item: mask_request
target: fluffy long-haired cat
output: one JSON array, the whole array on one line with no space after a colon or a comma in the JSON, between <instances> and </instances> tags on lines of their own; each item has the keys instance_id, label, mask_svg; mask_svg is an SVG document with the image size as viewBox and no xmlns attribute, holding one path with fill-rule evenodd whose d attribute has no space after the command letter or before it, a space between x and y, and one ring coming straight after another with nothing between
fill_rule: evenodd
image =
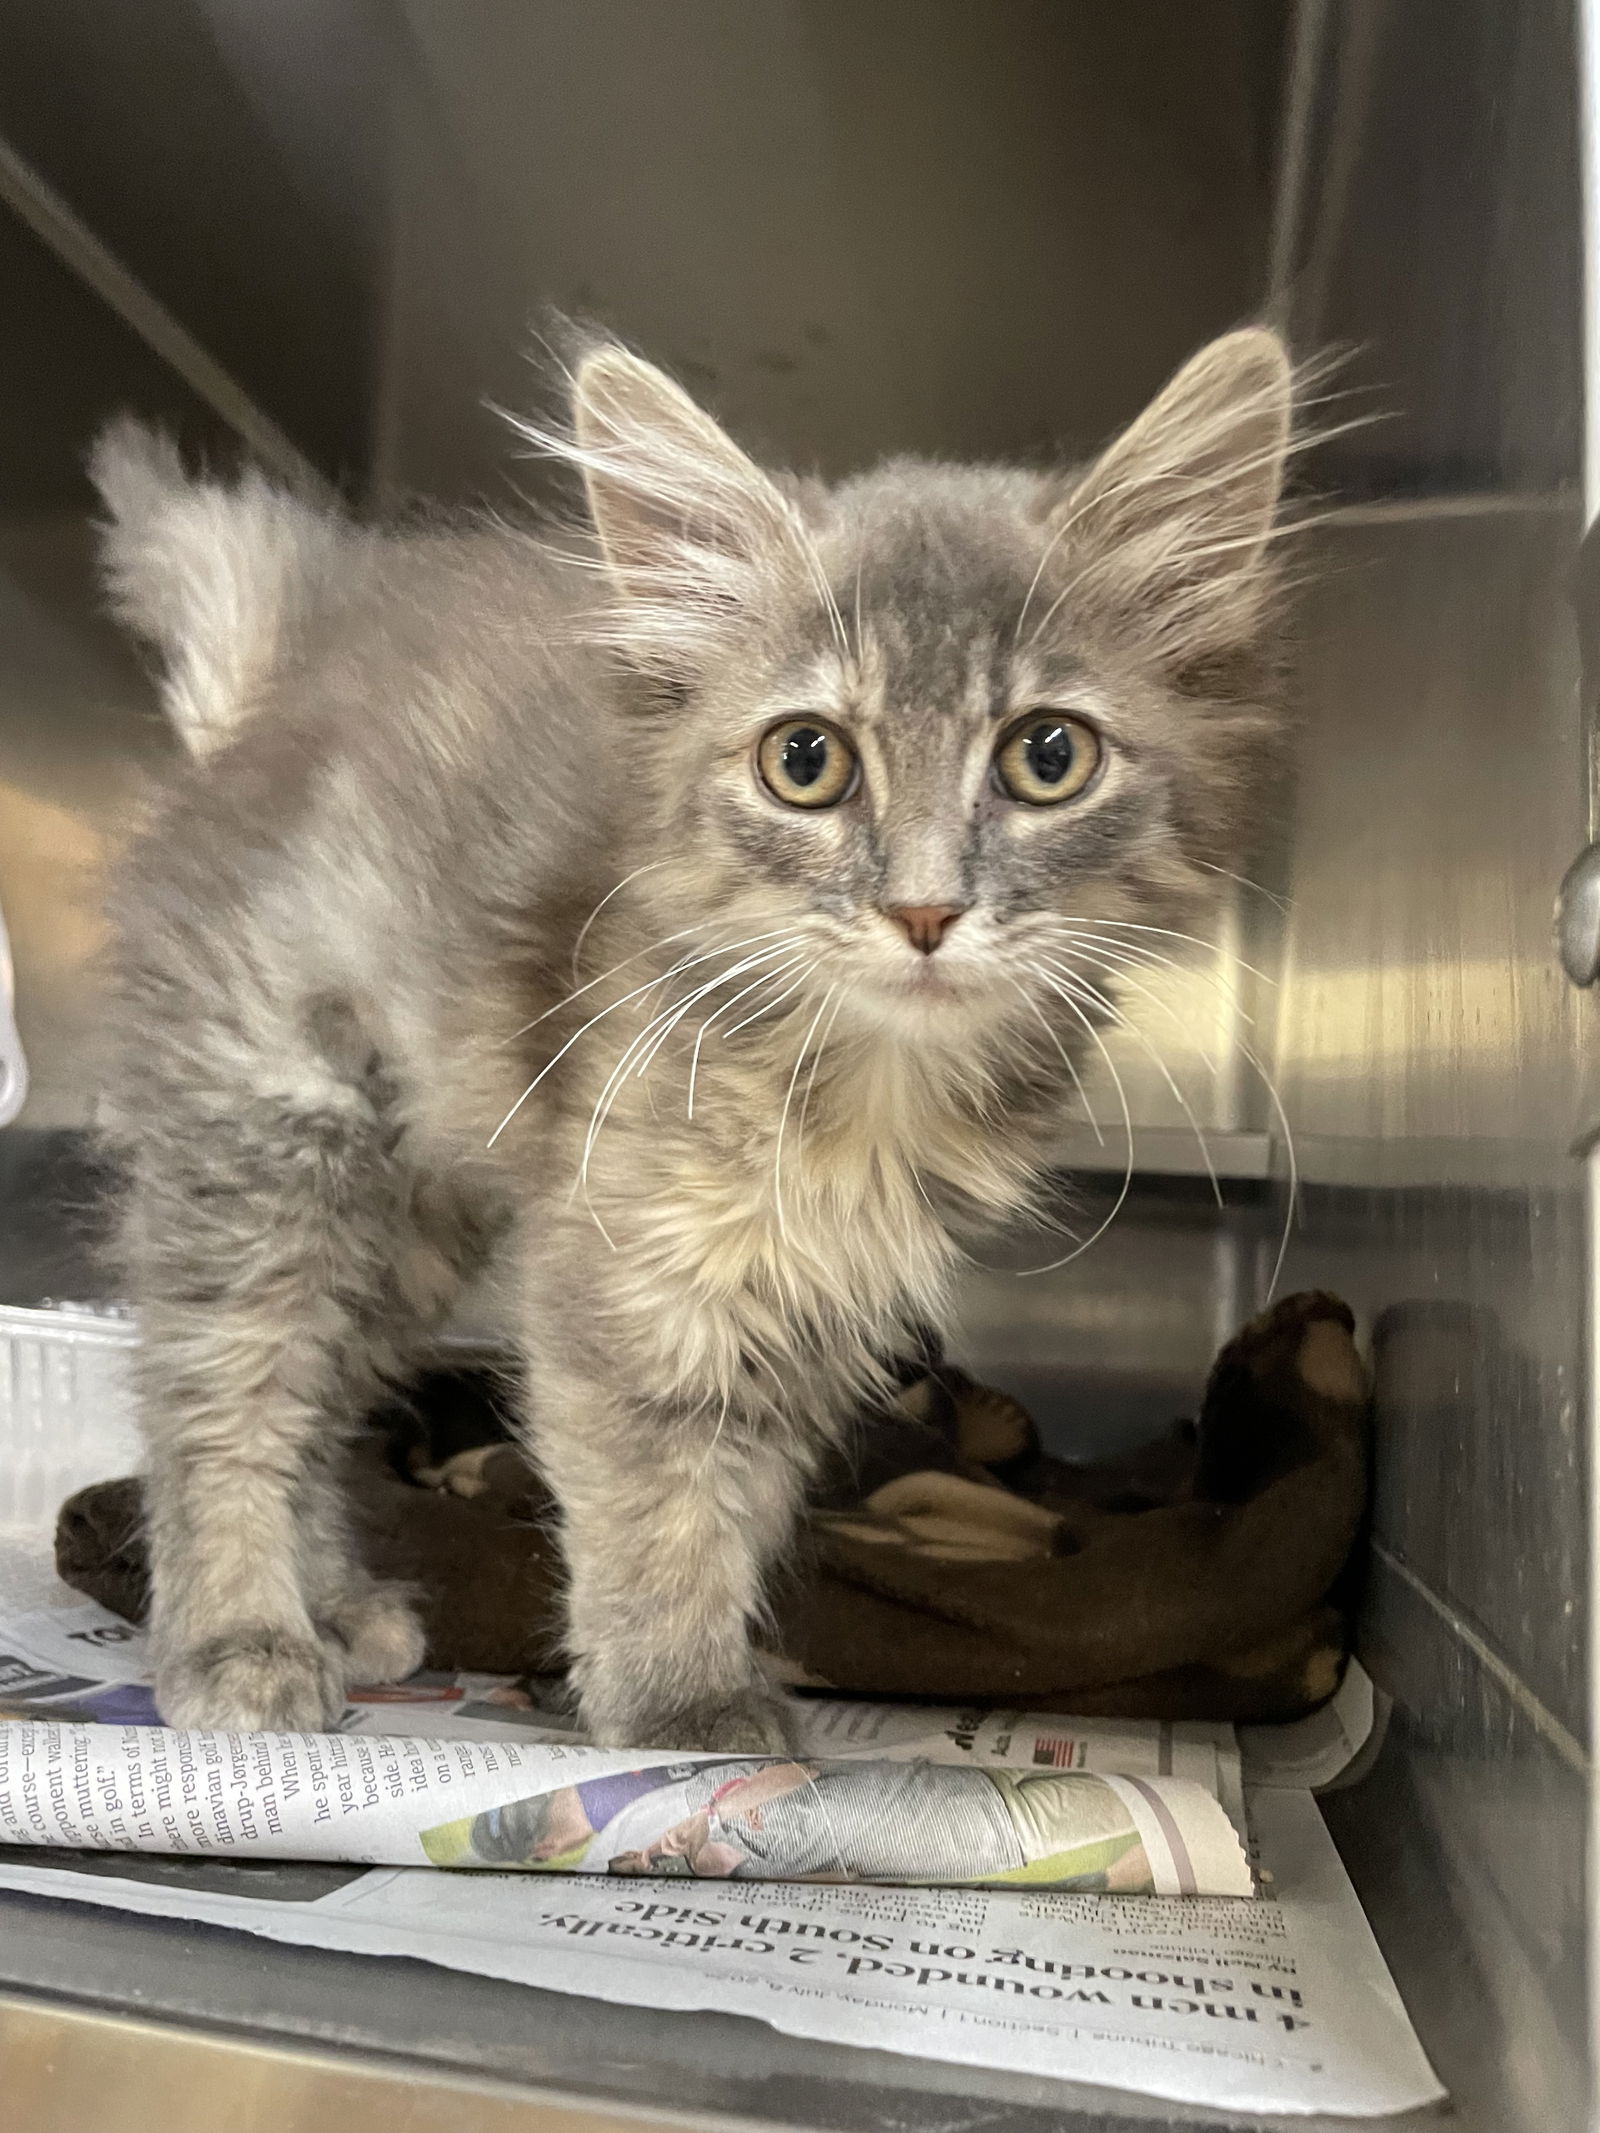
<instances>
[{"instance_id":1,"label":"fluffy long-haired cat","mask_svg":"<svg viewBox=\"0 0 1600 2133\"><path fill-rule=\"evenodd\" d=\"M585 530L375 530L318 511L250 474L232 488L190 481L162 442L122 425L97 450L109 581L121 613L164 654L166 697L190 754L112 885L118 1055L110 1083L130 1180L121 1244L139 1316L159 1705L175 1725L321 1726L352 1681L403 1677L422 1652L408 1598L364 1573L340 1506L340 1458L354 1420L474 1279L489 1289L525 1364L527 1443L558 1497L570 1576L569 1655L586 1722L601 1743L768 1750L785 1743L786 1715L753 1643L764 1587L815 1466L918 1323L938 1316L965 1228L1030 1208L1119 975L1198 922L1239 845L1275 723L1265 642L1293 387L1279 339L1246 329L1206 346L1095 464L1055 474L897 460L831 488L765 473L665 375L609 341L575 359L562 450L586 486Z\"/></svg>"}]
</instances>

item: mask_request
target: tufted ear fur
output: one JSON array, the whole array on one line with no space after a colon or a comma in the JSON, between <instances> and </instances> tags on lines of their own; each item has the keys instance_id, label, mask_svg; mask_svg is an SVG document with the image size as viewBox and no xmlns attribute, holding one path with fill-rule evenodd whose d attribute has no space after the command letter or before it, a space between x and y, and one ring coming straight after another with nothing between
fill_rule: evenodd
<instances>
[{"instance_id":1,"label":"tufted ear fur","mask_svg":"<svg viewBox=\"0 0 1600 2133\"><path fill-rule=\"evenodd\" d=\"M1246 643L1258 629L1273 580L1269 553L1291 440L1293 373L1282 340L1268 328L1249 328L1218 338L1193 357L1071 490L1056 514L1056 532L1072 595L1080 608L1107 609L1138 630L1140 641L1175 669L1201 662Z\"/></svg>"},{"instance_id":2,"label":"tufted ear fur","mask_svg":"<svg viewBox=\"0 0 1600 2133\"><path fill-rule=\"evenodd\" d=\"M660 371L616 345L603 345L579 361L573 387L574 445L569 454L583 472L591 515L615 592L614 637L620 650L644 667L687 680L740 616L758 609L766 598L816 585L816 564L800 510L687 394Z\"/></svg>"}]
</instances>

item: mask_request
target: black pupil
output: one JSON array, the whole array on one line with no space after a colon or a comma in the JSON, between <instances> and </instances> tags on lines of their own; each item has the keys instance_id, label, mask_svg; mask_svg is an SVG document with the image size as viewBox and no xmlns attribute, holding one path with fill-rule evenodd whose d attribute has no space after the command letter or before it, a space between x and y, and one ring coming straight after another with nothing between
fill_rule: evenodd
<instances>
[{"instance_id":1,"label":"black pupil","mask_svg":"<svg viewBox=\"0 0 1600 2133\"><path fill-rule=\"evenodd\" d=\"M1059 784L1073 767L1076 751L1071 731L1061 723L1038 724L1029 731L1025 744L1026 752L1032 771L1042 784L1051 785Z\"/></svg>"},{"instance_id":2,"label":"black pupil","mask_svg":"<svg viewBox=\"0 0 1600 2133\"><path fill-rule=\"evenodd\" d=\"M785 776L795 786L802 789L812 787L823 775L827 766L829 746L828 736L817 728L802 726L791 730L784 743L782 757Z\"/></svg>"}]
</instances>

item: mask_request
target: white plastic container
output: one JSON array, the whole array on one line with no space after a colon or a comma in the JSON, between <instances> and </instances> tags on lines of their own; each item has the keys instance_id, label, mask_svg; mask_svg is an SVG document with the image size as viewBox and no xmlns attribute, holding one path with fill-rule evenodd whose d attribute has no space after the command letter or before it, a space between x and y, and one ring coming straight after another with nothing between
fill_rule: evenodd
<instances>
[{"instance_id":1,"label":"white plastic container","mask_svg":"<svg viewBox=\"0 0 1600 2133\"><path fill-rule=\"evenodd\" d=\"M0 1305L0 1531L50 1538L62 1500L88 1483L132 1472L140 1460L140 1445L134 1424L128 1360L136 1336L132 1321L72 1308L34 1310Z\"/></svg>"}]
</instances>

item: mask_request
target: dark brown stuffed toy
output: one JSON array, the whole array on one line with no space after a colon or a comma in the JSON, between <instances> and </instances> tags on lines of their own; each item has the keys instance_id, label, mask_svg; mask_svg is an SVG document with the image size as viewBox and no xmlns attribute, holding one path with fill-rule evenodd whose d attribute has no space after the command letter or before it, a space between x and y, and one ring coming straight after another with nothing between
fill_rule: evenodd
<instances>
[{"instance_id":1,"label":"dark brown stuffed toy","mask_svg":"<svg viewBox=\"0 0 1600 2133\"><path fill-rule=\"evenodd\" d=\"M1348 1645L1349 1560L1364 1514L1368 1388L1347 1307L1324 1294L1289 1297L1243 1329L1216 1361L1198 1419L1131 1457L1078 1467L1046 1456L1023 1409L929 1355L906 1367L895 1406L865 1419L851 1466L828 1476L807 1523L800 1554L775 1595L777 1671L795 1686L961 1703L995 1701L1105 1715L1258 1719L1297 1716L1333 1693ZM353 1488L372 1570L420 1589L431 1668L527 1675L558 1667L561 1573L554 1504L511 1443L491 1378L439 1372L376 1421L355 1453ZM64 1580L130 1620L141 1616L146 1595L139 1484L129 1479L81 1491L61 1511L57 1563Z\"/></svg>"}]
</instances>

